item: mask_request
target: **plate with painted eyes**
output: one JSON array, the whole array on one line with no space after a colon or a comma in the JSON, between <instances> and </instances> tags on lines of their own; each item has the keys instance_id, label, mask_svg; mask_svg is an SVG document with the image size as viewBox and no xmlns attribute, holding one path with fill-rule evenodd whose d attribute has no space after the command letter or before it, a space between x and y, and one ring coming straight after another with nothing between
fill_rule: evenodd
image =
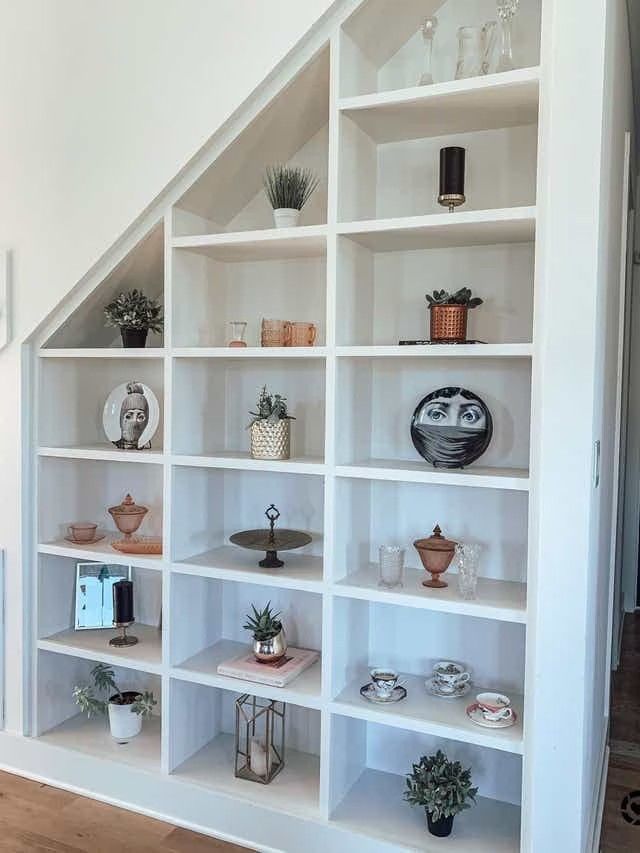
<instances>
[{"instance_id":1,"label":"plate with painted eyes","mask_svg":"<svg viewBox=\"0 0 640 853\"><path fill-rule=\"evenodd\" d=\"M119 385L111 391L105 403L103 413L103 428L108 439L119 449L132 450L150 449L152 440L158 428L160 419L160 406L154 393L145 383L131 381Z\"/></svg>"},{"instance_id":2,"label":"plate with painted eyes","mask_svg":"<svg viewBox=\"0 0 640 853\"><path fill-rule=\"evenodd\" d=\"M423 458L434 466L453 469L465 467L480 458L489 446L493 431L492 417L488 407L476 393L459 386L449 386L431 391L418 404L412 416L410 431L414 447Z\"/></svg>"}]
</instances>

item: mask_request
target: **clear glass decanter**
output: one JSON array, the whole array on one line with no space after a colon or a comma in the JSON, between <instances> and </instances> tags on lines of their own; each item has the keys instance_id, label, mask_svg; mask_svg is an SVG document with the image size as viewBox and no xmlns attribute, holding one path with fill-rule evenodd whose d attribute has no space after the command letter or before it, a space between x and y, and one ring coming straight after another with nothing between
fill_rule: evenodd
<instances>
[{"instance_id":1,"label":"clear glass decanter","mask_svg":"<svg viewBox=\"0 0 640 853\"><path fill-rule=\"evenodd\" d=\"M438 22L436 16L426 17L423 23L421 29L424 45L424 50L423 71L418 82L419 85L432 85L434 82L432 70L433 60L433 41Z\"/></svg>"},{"instance_id":2,"label":"clear glass decanter","mask_svg":"<svg viewBox=\"0 0 640 853\"><path fill-rule=\"evenodd\" d=\"M497 0L497 15L500 22L501 40L500 51L496 70L499 72L513 70L515 66L514 64L512 42L512 22L518 10L519 4L519 0Z\"/></svg>"}]
</instances>

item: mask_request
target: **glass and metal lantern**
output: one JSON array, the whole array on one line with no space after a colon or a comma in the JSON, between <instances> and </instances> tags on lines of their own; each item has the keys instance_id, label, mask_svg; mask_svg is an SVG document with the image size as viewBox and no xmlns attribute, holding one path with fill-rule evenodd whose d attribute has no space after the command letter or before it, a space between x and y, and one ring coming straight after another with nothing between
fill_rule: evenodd
<instances>
[{"instance_id":1,"label":"glass and metal lantern","mask_svg":"<svg viewBox=\"0 0 640 853\"><path fill-rule=\"evenodd\" d=\"M284 766L285 734L285 703L244 694L236 700L235 748L235 777L265 784L270 783Z\"/></svg>"}]
</instances>

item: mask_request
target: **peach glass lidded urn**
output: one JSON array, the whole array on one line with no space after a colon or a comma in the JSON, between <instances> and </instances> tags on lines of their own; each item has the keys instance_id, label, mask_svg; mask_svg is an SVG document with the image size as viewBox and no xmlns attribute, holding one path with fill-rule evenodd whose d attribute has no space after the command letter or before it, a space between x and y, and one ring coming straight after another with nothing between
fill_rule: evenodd
<instances>
[{"instance_id":1,"label":"peach glass lidded urn","mask_svg":"<svg viewBox=\"0 0 640 853\"><path fill-rule=\"evenodd\" d=\"M457 543L444 537L440 527L436 525L431 536L414 541L414 545L420 556L424 568L432 577L422 582L425 587L434 588L445 588L449 585L438 577L448 569L452 561Z\"/></svg>"},{"instance_id":2,"label":"peach glass lidded urn","mask_svg":"<svg viewBox=\"0 0 640 853\"><path fill-rule=\"evenodd\" d=\"M137 531L148 511L147 507L137 505L131 495L127 494L121 504L108 508L108 512L112 517L118 529L124 536L124 540L130 540L133 534Z\"/></svg>"}]
</instances>

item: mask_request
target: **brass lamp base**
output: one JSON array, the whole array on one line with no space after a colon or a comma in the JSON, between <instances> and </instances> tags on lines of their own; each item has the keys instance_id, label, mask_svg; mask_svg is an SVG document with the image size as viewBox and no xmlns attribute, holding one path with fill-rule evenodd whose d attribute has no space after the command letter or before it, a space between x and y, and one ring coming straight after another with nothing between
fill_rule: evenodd
<instances>
[{"instance_id":1,"label":"brass lamp base","mask_svg":"<svg viewBox=\"0 0 640 853\"><path fill-rule=\"evenodd\" d=\"M123 633L119 636L114 637L109 641L109 645L116 647L123 647L132 646L138 643L138 638L132 635L127 635L127 628L131 626L134 622L129 622L127 623L115 623L115 627L120 628Z\"/></svg>"},{"instance_id":2,"label":"brass lamp base","mask_svg":"<svg viewBox=\"0 0 640 853\"><path fill-rule=\"evenodd\" d=\"M450 212L454 212L455 208L465 203L467 197L463 194L449 193L451 194L440 194L437 201L443 206L448 206Z\"/></svg>"}]
</instances>

